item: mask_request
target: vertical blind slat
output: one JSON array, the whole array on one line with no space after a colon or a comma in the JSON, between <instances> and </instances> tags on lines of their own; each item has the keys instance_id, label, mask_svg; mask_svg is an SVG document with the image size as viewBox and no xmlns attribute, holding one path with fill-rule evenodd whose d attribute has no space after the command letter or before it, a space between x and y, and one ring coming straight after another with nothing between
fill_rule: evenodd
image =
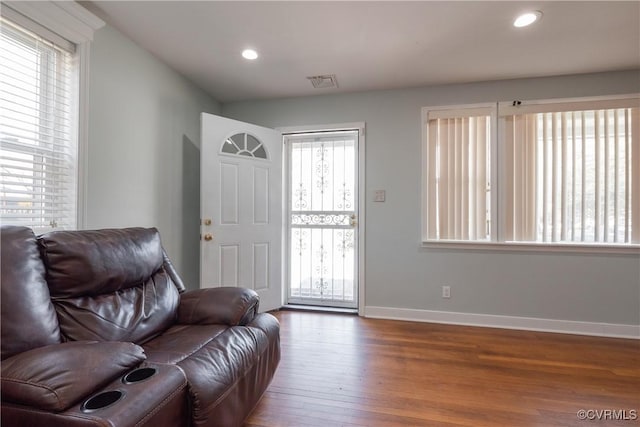
<instances>
[{"instance_id":1,"label":"vertical blind slat","mask_svg":"<svg viewBox=\"0 0 640 427\"><path fill-rule=\"evenodd\" d=\"M600 202L601 196L601 187L600 180L601 176L600 153L601 149L600 134L601 136L600 129L601 125L600 120L600 112L595 110L594 141L595 139L595 216L595 241L600 241L600 234L601 206Z\"/></svg>"},{"instance_id":2,"label":"vertical blind slat","mask_svg":"<svg viewBox=\"0 0 640 427\"><path fill-rule=\"evenodd\" d=\"M477 163L478 149L477 122L476 118L469 118L469 137L468 141L469 147L469 157L468 161L469 165L468 169L469 189L469 206L472 207L477 206ZM473 208L468 210L470 217L468 223L469 230L468 235L468 239L473 240L477 240L477 224L478 212Z\"/></svg>"},{"instance_id":3,"label":"vertical blind slat","mask_svg":"<svg viewBox=\"0 0 640 427\"><path fill-rule=\"evenodd\" d=\"M518 117L514 116L507 117L506 125L504 154L506 161L504 162L505 174L507 178L504 184L505 203L509 210L515 210L516 206L514 200L514 179L511 178L514 176L514 165L513 161L515 148L514 147L514 141L518 138L516 137L518 126ZM514 240L515 238L514 233L515 227L513 223L514 219L517 218L517 214L511 214L506 216L505 229L507 240Z\"/></svg>"},{"instance_id":4,"label":"vertical blind slat","mask_svg":"<svg viewBox=\"0 0 640 427\"><path fill-rule=\"evenodd\" d=\"M619 122L618 111L614 111L614 166L613 164L614 181L613 188L615 192L614 199L614 207L613 205L614 212L613 241L618 244L619 240L618 231L620 226L619 221L619 193L620 189L619 174L619 159L620 155L619 142Z\"/></svg>"},{"instance_id":5,"label":"vertical blind slat","mask_svg":"<svg viewBox=\"0 0 640 427\"><path fill-rule=\"evenodd\" d=\"M582 181L581 204L581 226L580 241L584 242L586 237L586 213L587 209L586 204L586 192L587 194L586 185L586 157L586 115L583 110L581 113L581 125L582 147L581 154L582 152L582 164L581 175Z\"/></svg>"},{"instance_id":6,"label":"vertical blind slat","mask_svg":"<svg viewBox=\"0 0 640 427\"><path fill-rule=\"evenodd\" d=\"M609 237L609 219L610 197L609 179L610 175L610 169L609 146L610 142L609 137L609 111L603 111L604 129L604 159L603 163L604 185L604 201L603 210L604 212L603 241L608 243Z\"/></svg>"},{"instance_id":7,"label":"vertical blind slat","mask_svg":"<svg viewBox=\"0 0 640 427\"><path fill-rule=\"evenodd\" d=\"M561 202L560 213L561 218L560 219L560 241L567 241L567 231L568 221L566 213L567 213L567 201L568 197L567 186L567 171L568 167L567 162L567 152L568 148L567 137L567 126L565 113L560 113L561 131L561 157L559 161L560 162L561 176L561 193L560 198Z\"/></svg>"},{"instance_id":8,"label":"vertical blind slat","mask_svg":"<svg viewBox=\"0 0 640 427\"><path fill-rule=\"evenodd\" d=\"M513 142L511 155L508 157L511 159L513 174L513 182L511 192L512 203L514 204L514 210L519 213L513 220L513 224L514 230L513 234L515 238L519 240L521 237L520 232L522 229L522 222L521 224L522 215L520 215L522 206L522 175L516 172L520 165L520 160L522 156L522 144L519 144L515 141L521 141L523 133L522 120L517 120L515 124L516 128L514 134L516 138Z\"/></svg>"},{"instance_id":9,"label":"vertical blind slat","mask_svg":"<svg viewBox=\"0 0 640 427\"><path fill-rule=\"evenodd\" d=\"M549 146L546 114L542 114L543 126L543 134L542 143L543 147L542 166L542 180L543 184L542 199L542 241L547 241L548 221L547 200L549 191L548 168L548 158Z\"/></svg>"},{"instance_id":10,"label":"vertical blind slat","mask_svg":"<svg viewBox=\"0 0 640 427\"><path fill-rule=\"evenodd\" d=\"M438 122L439 139L438 140L440 144L440 173L439 210L439 219L440 223L439 228L439 238L444 239L449 239L448 222L449 217L448 208L449 203L448 202L450 190L449 185L449 119L439 119Z\"/></svg>"},{"instance_id":11,"label":"vertical blind slat","mask_svg":"<svg viewBox=\"0 0 640 427\"><path fill-rule=\"evenodd\" d=\"M428 178L427 221L427 235L428 239L437 239L437 199L439 195L438 192L437 178L439 175L437 158L438 146L437 141L438 129L438 125L428 125L428 143L427 147L428 165Z\"/></svg>"},{"instance_id":12,"label":"vertical blind slat","mask_svg":"<svg viewBox=\"0 0 640 427\"><path fill-rule=\"evenodd\" d=\"M454 148L454 171L455 195L453 201L454 223L454 230L453 235L454 239L461 239L461 226L460 209L462 193L461 182L461 141L462 137L461 133L462 123L462 119L456 117L455 122L455 129L454 133L455 137Z\"/></svg>"},{"instance_id":13,"label":"vertical blind slat","mask_svg":"<svg viewBox=\"0 0 640 427\"><path fill-rule=\"evenodd\" d=\"M481 117L479 121L477 133L479 137L478 143L480 148L479 155L477 160L479 173L478 172L479 180L477 185L478 197L479 198L478 209L481 214L478 219L478 229L481 235L482 240L486 239L489 231L487 226L488 222L487 205L487 186L489 181L488 176L490 170L487 166L487 160L489 157L489 139L487 136L488 129L489 129L487 117Z\"/></svg>"},{"instance_id":14,"label":"vertical blind slat","mask_svg":"<svg viewBox=\"0 0 640 427\"><path fill-rule=\"evenodd\" d=\"M469 171L468 167L469 147L469 130L470 118L464 118L461 123L462 127L461 132L461 151L460 155L461 161L461 174L460 172L461 186L460 217L461 231L460 229L460 239L469 239L469 222L473 217L473 213L468 210L469 200Z\"/></svg>"},{"instance_id":15,"label":"vertical blind slat","mask_svg":"<svg viewBox=\"0 0 640 427\"><path fill-rule=\"evenodd\" d=\"M456 177L456 119L449 119L449 126L448 135L449 139L448 143L449 149L449 165L448 169L449 175L449 194L447 198L449 205L447 209L449 215L447 231L447 239L456 239L456 224L455 226L456 217Z\"/></svg>"},{"instance_id":16,"label":"vertical blind slat","mask_svg":"<svg viewBox=\"0 0 640 427\"><path fill-rule=\"evenodd\" d=\"M531 154L531 150L535 143L531 139L530 130L531 132L531 120L529 116L523 116L522 125L521 137L524 143L524 149L520 156L520 163L519 168L524 175L522 179L522 187L521 191L523 195L521 204L522 228L519 239L524 240L532 240L530 221L531 223L530 201L532 190L532 177L535 178L535 171L531 169L535 166L535 153Z\"/></svg>"},{"instance_id":17,"label":"vertical blind slat","mask_svg":"<svg viewBox=\"0 0 640 427\"><path fill-rule=\"evenodd\" d=\"M550 205L551 211L551 237L550 241L556 241L557 232L558 232L557 210L558 204L557 197L559 192L557 188L558 180L558 154L557 118L556 114L551 113L551 139L552 143L551 156L552 178L551 187L551 201Z\"/></svg>"},{"instance_id":18,"label":"vertical blind slat","mask_svg":"<svg viewBox=\"0 0 640 427\"><path fill-rule=\"evenodd\" d=\"M575 220L576 214L577 192L576 181L577 175L576 130L576 116L575 112L571 112L571 133L571 153L572 157L571 184L571 195L572 193L571 201L570 230L569 241L575 241L575 226L576 228Z\"/></svg>"},{"instance_id":19,"label":"vertical blind slat","mask_svg":"<svg viewBox=\"0 0 640 427\"><path fill-rule=\"evenodd\" d=\"M630 129L630 111L626 110L624 115L625 141L625 179L627 184L625 188L625 242L628 243L631 241L631 228L630 224L631 216L631 194L630 189L631 185L631 141L629 133Z\"/></svg>"},{"instance_id":20,"label":"vertical blind slat","mask_svg":"<svg viewBox=\"0 0 640 427\"><path fill-rule=\"evenodd\" d=\"M631 157L634 161L630 164L631 174L631 178L630 182L631 190L631 228L631 241L634 243L640 243L640 165L638 167L640 154L640 108L631 109Z\"/></svg>"}]
</instances>

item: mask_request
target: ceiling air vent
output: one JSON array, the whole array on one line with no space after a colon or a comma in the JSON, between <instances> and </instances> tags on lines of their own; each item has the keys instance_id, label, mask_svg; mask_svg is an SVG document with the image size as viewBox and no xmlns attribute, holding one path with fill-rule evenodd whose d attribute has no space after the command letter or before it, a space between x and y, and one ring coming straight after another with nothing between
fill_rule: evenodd
<instances>
[{"instance_id":1,"label":"ceiling air vent","mask_svg":"<svg viewBox=\"0 0 640 427\"><path fill-rule=\"evenodd\" d=\"M335 74L331 74L329 75L308 76L307 79L310 81L314 88L330 88L335 87L337 89L338 85L337 79Z\"/></svg>"}]
</instances>

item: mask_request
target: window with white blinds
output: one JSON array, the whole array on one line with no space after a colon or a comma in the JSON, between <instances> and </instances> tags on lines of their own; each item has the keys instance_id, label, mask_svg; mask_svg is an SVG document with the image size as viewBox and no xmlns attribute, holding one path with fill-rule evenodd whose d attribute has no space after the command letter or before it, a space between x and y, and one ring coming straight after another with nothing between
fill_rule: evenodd
<instances>
[{"instance_id":1,"label":"window with white blinds","mask_svg":"<svg viewBox=\"0 0 640 427\"><path fill-rule=\"evenodd\" d=\"M77 219L77 144L75 64L74 55L69 49L72 45L63 48L2 17L0 28L0 215L3 224L23 225L35 228L75 228Z\"/></svg>"},{"instance_id":2,"label":"window with white blinds","mask_svg":"<svg viewBox=\"0 0 640 427\"><path fill-rule=\"evenodd\" d=\"M425 169L426 187L424 197L426 216L423 220L427 240L450 240L483 241L490 239L491 197L491 119L495 106L470 108L429 110L425 112L426 139L425 144Z\"/></svg>"},{"instance_id":3,"label":"window with white blinds","mask_svg":"<svg viewBox=\"0 0 640 427\"><path fill-rule=\"evenodd\" d=\"M504 141L506 180L506 211L505 240L559 243L625 244L640 243L640 106L638 99L616 100L516 106L510 105L500 106L501 121L504 121Z\"/></svg>"}]
</instances>

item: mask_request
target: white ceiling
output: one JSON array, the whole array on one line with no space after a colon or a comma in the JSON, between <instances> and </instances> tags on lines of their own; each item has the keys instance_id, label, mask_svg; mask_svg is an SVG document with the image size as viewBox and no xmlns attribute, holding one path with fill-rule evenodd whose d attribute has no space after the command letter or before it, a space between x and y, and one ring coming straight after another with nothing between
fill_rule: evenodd
<instances>
[{"instance_id":1,"label":"white ceiling","mask_svg":"<svg viewBox=\"0 0 640 427\"><path fill-rule=\"evenodd\" d=\"M219 102L399 88L452 83L631 69L640 69L640 1L520 1L409 1L244 2L192 1L95 1L83 4L144 48L207 91ZM531 9L543 11L542 20L530 27L516 30L511 23L518 13ZM314 89L305 76L336 73L339 89ZM252 62L243 59L239 53L248 46L256 49L261 56Z\"/></svg>"}]
</instances>

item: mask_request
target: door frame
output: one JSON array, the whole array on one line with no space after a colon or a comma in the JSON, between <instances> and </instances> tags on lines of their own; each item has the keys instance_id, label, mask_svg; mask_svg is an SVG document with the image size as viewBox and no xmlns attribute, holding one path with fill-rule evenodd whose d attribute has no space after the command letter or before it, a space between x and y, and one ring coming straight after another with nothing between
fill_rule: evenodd
<instances>
[{"instance_id":1,"label":"door frame","mask_svg":"<svg viewBox=\"0 0 640 427\"><path fill-rule=\"evenodd\" d=\"M365 229L366 182L365 141L366 133L365 122L346 123L319 125L312 125L281 127L274 128L283 134L283 161L282 165L283 193L282 202L283 206L282 213L282 261L282 300L285 304L287 300L289 278L289 221L287 217L290 188L289 171L289 148L284 146L284 135L289 134L329 131L352 130L358 130L358 201L357 236L358 234L357 249L358 315L365 316Z\"/></svg>"}]
</instances>

